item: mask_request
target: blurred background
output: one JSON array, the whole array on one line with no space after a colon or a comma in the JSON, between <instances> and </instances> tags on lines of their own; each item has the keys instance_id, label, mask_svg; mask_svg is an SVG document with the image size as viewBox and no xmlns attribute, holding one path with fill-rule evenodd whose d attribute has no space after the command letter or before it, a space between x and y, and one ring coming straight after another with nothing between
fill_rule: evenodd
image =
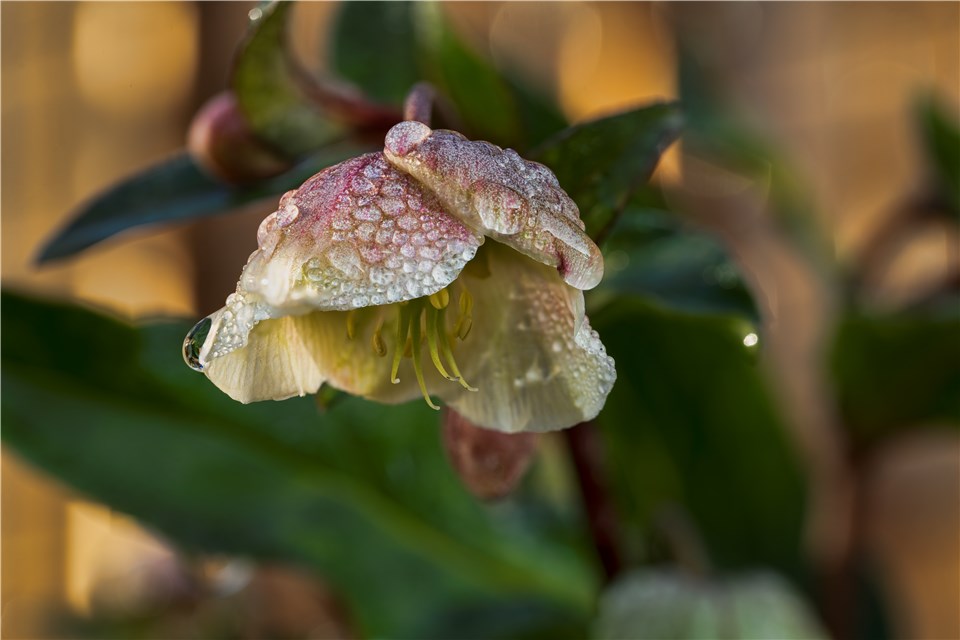
<instances>
[{"instance_id":1,"label":"blurred background","mask_svg":"<svg viewBox=\"0 0 960 640\"><path fill-rule=\"evenodd\" d=\"M899 201L917 188L920 149L911 116L917 93L932 90L954 107L960 99L960 3L729 3L465 3L443 6L467 44L555 99L572 123L658 99L677 97L677 29L682 30L750 120L777 144L810 191L817 221L840 263L858 260ZM204 101L224 88L235 48L245 29L250 3L219 2L83 3L10 2L2 4L2 275L4 287L90 302L131 318L162 315L197 318L217 308L234 286L239 266L254 247L256 224L274 205L256 206L238 216L125 234L71 260L38 268L32 262L41 243L66 222L73 208L121 178L182 148L190 118ZM140 600L182 592L182 565L167 544L129 519L66 488L5 450L2 459L2 622L4 638L58 638L53 611L88 617L99 607L135 607ZM893 441L872 463L864 526L888 591L896 595L895 628L902 638L960 638L960 440L955 433L932 432ZM716 220L705 214L701 222L726 238L764 303L775 307L764 355L799 446L814 449L828 417L820 398L822 384L811 361L835 297L794 251L755 219ZM323 585L292 570L217 559L199 563L229 589L231 578L248 585L246 607L255 612L272 611L277 636L332 637L351 633ZM868 300L878 307L895 308L959 268L957 228L936 222L915 227L889 264L869 275ZM303 63L320 74L326 67L327 33L336 3L309 3L298 7L293 44ZM659 181L680 182L686 168L676 147L660 166ZM283 600L289 611L268 605Z\"/></svg>"}]
</instances>

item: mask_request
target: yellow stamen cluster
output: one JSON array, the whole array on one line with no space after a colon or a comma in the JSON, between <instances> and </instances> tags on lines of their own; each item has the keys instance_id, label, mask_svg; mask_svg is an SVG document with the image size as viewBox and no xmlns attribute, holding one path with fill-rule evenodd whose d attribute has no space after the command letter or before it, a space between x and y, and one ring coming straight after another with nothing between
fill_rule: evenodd
<instances>
[{"instance_id":1,"label":"yellow stamen cluster","mask_svg":"<svg viewBox=\"0 0 960 640\"><path fill-rule=\"evenodd\" d=\"M378 357L385 357L392 346L393 356L391 371L391 383L399 383L399 368L403 358L410 358L420 389L427 404L434 409L440 409L432 402L427 390L421 360L421 346L425 340L433 366L444 378L458 383L470 392L477 390L467 383L460 371L453 354L453 339L466 340L472 326L472 297L467 289L459 285L458 312L452 331L447 330L447 310L450 304L451 296L448 287L429 296L382 307L371 340L371 348ZM390 310L396 310L396 329L392 343L388 346L389 336L385 338L383 330L384 316ZM357 334L357 313L351 310L346 319L346 331L348 339L354 339Z\"/></svg>"}]
</instances>

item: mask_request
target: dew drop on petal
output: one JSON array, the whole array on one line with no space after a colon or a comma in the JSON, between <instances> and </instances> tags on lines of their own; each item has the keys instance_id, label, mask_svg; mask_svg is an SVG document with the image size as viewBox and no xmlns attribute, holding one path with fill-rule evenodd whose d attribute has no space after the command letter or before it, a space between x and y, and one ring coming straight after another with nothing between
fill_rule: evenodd
<instances>
[{"instance_id":1,"label":"dew drop on petal","mask_svg":"<svg viewBox=\"0 0 960 640\"><path fill-rule=\"evenodd\" d=\"M188 333L183 343L183 356L184 360L189 367L196 371L202 371L203 367L200 361L200 352L212 326L212 320L208 317L198 322Z\"/></svg>"},{"instance_id":2,"label":"dew drop on petal","mask_svg":"<svg viewBox=\"0 0 960 640\"><path fill-rule=\"evenodd\" d=\"M279 210L276 214L276 220L279 227L283 228L288 226L294 222L299 216L299 208L294 204L288 203Z\"/></svg>"}]
</instances>

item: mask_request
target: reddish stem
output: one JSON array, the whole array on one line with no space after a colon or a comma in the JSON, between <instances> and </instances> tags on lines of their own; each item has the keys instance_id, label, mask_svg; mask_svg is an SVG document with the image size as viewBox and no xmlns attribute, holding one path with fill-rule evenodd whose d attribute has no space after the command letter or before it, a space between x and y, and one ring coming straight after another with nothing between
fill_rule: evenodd
<instances>
[{"instance_id":1,"label":"reddish stem","mask_svg":"<svg viewBox=\"0 0 960 640\"><path fill-rule=\"evenodd\" d=\"M618 525L616 512L608 491L603 482L603 455L602 444L595 426L592 422L585 422L563 431L572 458L592 538L604 573L605 583L611 582L620 572L623 567L623 563L618 546Z\"/></svg>"},{"instance_id":2,"label":"reddish stem","mask_svg":"<svg viewBox=\"0 0 960 640\"><path fill-rule=\"evenodd\" d=\"M403 112L403 119L406 121L416 121L430 126L434 101L436 100L436 93L432 85L428 83L422 82L416 84L412 87L405 100Z\"/></svg>"}]
</instances>

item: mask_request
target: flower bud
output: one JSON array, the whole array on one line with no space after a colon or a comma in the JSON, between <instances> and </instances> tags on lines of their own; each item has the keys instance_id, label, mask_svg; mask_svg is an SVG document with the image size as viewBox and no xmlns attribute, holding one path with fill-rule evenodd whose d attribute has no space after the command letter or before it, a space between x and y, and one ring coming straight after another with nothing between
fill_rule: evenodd
<instances>
[{"instance_id":1,"label":"flower bud","mask_svg":"<svg viewBox=\"0 0 960 640\"><path fill-rule=\"evenodd\" d=\"M453 467L469 491L481 500L495 500L509 495L517 486L528 468L536 450L537 434L528 432L520 433L506 433L478 427L450 408L445 407L442 421L442 435L444 447Z\"/></svg>"},{"instance_id":2,"label":"flower bud","mask_svg":"<svg viewBox=\"0 0 960 640\"><path fill-rule=\"evenodd\" d=\"M294 163L269 147L254 135L239 109L235 98L231 92L222 92L209 100L195 115L190 127L187 144L190 153L199 166L218 179L234 184L248 183L281 174L291 168Z\"/></svg>"}]
</instances>

